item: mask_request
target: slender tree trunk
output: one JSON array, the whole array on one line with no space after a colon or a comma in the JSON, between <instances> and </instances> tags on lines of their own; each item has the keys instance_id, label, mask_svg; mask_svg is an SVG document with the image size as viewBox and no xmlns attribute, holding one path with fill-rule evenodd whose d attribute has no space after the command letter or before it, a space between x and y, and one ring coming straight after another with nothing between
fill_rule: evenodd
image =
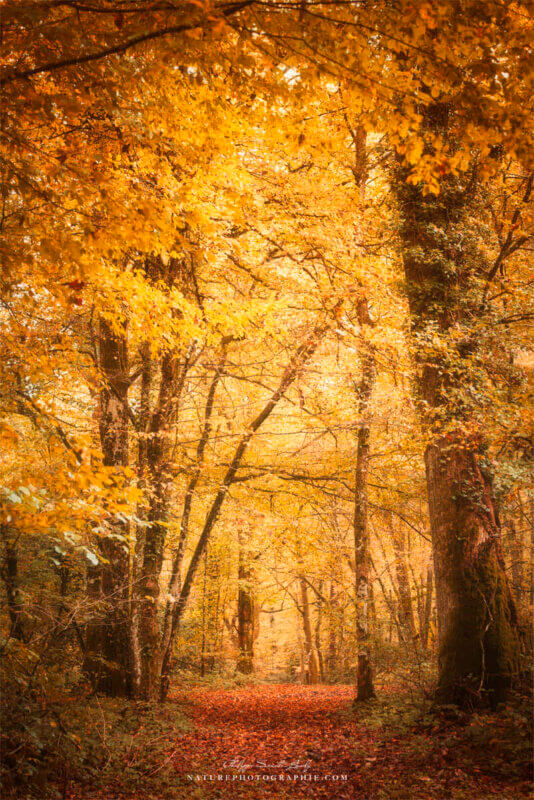
<instances>
[{"instance_id":1,"label":"slender tree trunk","mask_svg":"<svg viewBox=\"0 0 534 800\"><path fill-rule=\"evenodd\" d=\"M314 635L315 647L317 655L320 681L322 684L325 679L325 672L321 641L321 631L323 612L323 603L322 596L317 596L317 614ZM319 584L319 594L322 594L322 580Z\"/></svg>"},{"instance_id":2,"label":"slender tree trunk","mask_svg":"<svg viewBox=\"0 0 534 800\"><path fill-rule=\"evenodd\" d=\"M208 549L206 548L204 555L204 563L202 589L202 604L201 627L201 643L200 666L200 675L204 678L205 672L205 655L206 633L206 600L207 578L207 569Z\"/></svg>"},{"instance_id":3,"label":"slender tree trunk","mask_svg":"<svg viewBox=\"0 0 534 800\"><path fill-rule=\"evenodd\" d=\"M242 673L249 674L253 672L254 668L253 660L254 656L254 600L252 584L253 576L248 548L243 532L240 528L239 535L238 598L238 643L239 653L237 663L237 670Z\"/></svg>"},{"instance_id":4,"label":"slender tree trunk","mask_svg":"<svg viewBox=\"0 0 534 800\"><path fill-rule=\"evenodd\" d=\"M4 544L4 551L1 574L5 587L8 613L10 622L9 635L23 642L25 641L25 615L24 604L19 587L18 564L18 555L16 543L16 539L13 535L13 530L5 524L0 524L0 535Z\"/></svg>"},{"instance_id":5,"label":"slender tree trunk","mask_svg":"<svg viewBox=\"0 0 534 800\"><path fill-rule=\"evenodd\" d=\"M299 653L300 672L301 680L302 684L309 684L309 676L305 656L304 646L303 646L300 628L297 632L297 638Z\"/></svg>"},{"instance_id":6,"label":"slender tree trunk","mask_svg":"<svg viewBox=\"0 0 534 800\"><path fill-rule=\"evenodd\" d=\"M307 582L303 576L299 576L300 591L301 599L301 613L304 633L305 661L308 670L309 684L319 684L319 665L312 632L311 616L309 599Z\"/></svg>"},{"instance_id":7,"label":"slender tree trunk","mask_svg":"<svg viewBox=\"0 0 534 800\"><path fill-rule=\"evenodd\" d=\"M129 633L129 526L127 522L116 520L108 525L108 531L99 540L98 546L100 558L100 564L88 568L87 586L89 598L94 608L94 618L86 625L86 647L85 668L97 690L113 696L131 694L131 684ZM127 466L129 457L128 360L126 332L118 332L102 317L99 322L98 350L102 385L100 397L99 429L104 465L120 469Z\"/></svg>"},{"instance_id":8,"label":"slender tree trunk","mask_svg":"<svg viewBox=\"0 0 534 800\"><path fill-rule=\"evenodd\" d=\"M378 624L377 615L377 611L375 597L375 589L374 584L371 578L369 586L369 611L370 627L374 634L375 638L380 639L380 629Z\"/></svg>"},{"instance_id":9,"label":"slender tree trunk","mask_svg":"<svg viewBox=\"0 0 534 800\"><path fill-rule=\"evenodd\" d=\"M486 694L493 703L502 697L519 672L520 640L516 612L506 577L500 547L500 526L488 463L485 457L483 431L479 429L468 435L463 432L472 427L467 383L471 380L469 362L477 348L477 329L469 330L470 321L477 318L480 302L473 290L478 255L470 231L470 216L476 213L476 179L450 177L442 180L439 196L424 192L422 186L411 182L409 169L398 160L394 172L393 184L398 200L401 220L400 234L418 369L417 379L423 417L432 438L425 455L439 626L439 698L467 706L480 703ZM424 110L424 133L449 138L449 109L445 103L438 102ZM460 339L449 334L463 325L467 333ZM436 333L447 347L433 347Z\"/></svg>"},{"instance_id":10,"label":"slender tree trunk","mask_svg":"<svg viewBox=\"0 0 534 800\"><path fill-rule=\"evenodd\" d=\"M534 528L534 520L526 513L521 489L517 494L519 517L517 527L513 518L511 522L510 531L511 540L510 544L512 564L512 577L515 591L520 600L523 609L528 605L529 599L528 593L530 584L528 570L530 550L530 541ZM531 511L534 511L534 501L531 501ZM524 534L529 532L531 535L527 538Z\"/></svg>"},{"instance_id":11,"label":"slender tree trunk","mask_svg":"<svg viewBox=\"0 0 534 800\"><path fill-rule=\"evenodd\" d=\"M370 546L368 527L368 496L367 477L369 465L370 445L370 404L375 381L376 367L372 346L362 341L363 354L360 360L362 375L357 391L357 399L359 419L355 476L354 531L355 557L356 625L358 653L357 680L357 691L355 702L365 701L375 696L371 660L371 639L370 590L371 581ZM367 135L364 127L360 124L353 131L345 115L345 119L353 140L355 151L353 174L362 202L365 196L365 186L368 172L367 153ZM372 326L367 299L364 295L359 301L357 310L360 327Z\"/></svg>"},{"instance_id":12,"label":"slender tree trunk","mask_svg":"<svg viewBox=\"0 0 534 800\"><path fill-rule=\"evenodd\" d=\"M142 665L141 660L141 647L139 635L139 610L142 600L140 589L148 512L146 500L144 496L137 509L137 520L132 569L132 586L130 606L131 610L130 635L130 644L132 671L132 692L135 697L141 696ZM140 404L138 419L138 448L137 471L137 484L140 491L146 494L147 486L147 454L150 431L151 407L150 398L153 375L153 366L149 343L145 342L140 346L141 372Z\"/></svg>"},{"instance_id":13,"label":"slender tree trunk","mask_svg":"<svg viewBox=\"0 0 534 800\"><path fill-rule=\"evenodd\" d=\"M352 665L352 653L349 653L345 647L346 636L347 632L347 627L345 624L345 607L340 603L339 614L338 652L338 659L337 661L340 674L344 676L348 670L348 663L349 659Z\"/></svg>"},{"instance_id":14,"label":"slender tree trunk","mask_svg":"<svg viewBox=\"0 0 534 800\"><path fill-rule=\"evenodd\" d=\"M139 583L140 599L140 612L139 625L141 648L141 695L148 700L154 700L159 698L163 654L160 645L159 601L160 595L160 580L168 522L169 503L172 478L168 462L169 448L168 435L187 370L187 360L181 362L175 352L171 351L162 356L159 394L155 410L152 414L147 449L147 483L150 493L142 565Z\"/></svg>"},{"instance_id":15,"label":"slender tree trunk","mask_svg":"<svg viewBox=\"0 0 534 800\"><path fill-rule=\"evenodd\" d=\"M357 450L355 482L354 529L356 594L356 622L358 649L357 688L356 702L364 701L375 696L371 660L370 600L371 568L369 549L367 478L370 449L370 428L369 409L374 382L375 370L374 359L370 356L362 358L362 368L363 372L358 391L358 401L360 417L357 439Z\"/></svg>"},{"instance_id":16,"label":"slender tree trunk","mask_svg":"<svg viewBox=\"0 0 534 800\"><path fill-rule=\"evenodd\" d=\"M328 642L326 662L326 670L328 682L333 682L335 674L337 670L338 652L337 644L338 634L338 599L333 579L330 583L330 588L328 610Z\"/></svg>"},{"instance_id":17,"label":"slender tree trunk","mask_svg":"<svg viewBox=\"0 0 534 800\"><path fill-rule=\"evenodd\" d=\"M424 650L428 649L429 641L430 627L432 606L433 586L433 574L432 565L429 563L427 570L427 576L424 596L423 615L421 630L421 645Z\"/></svg>"},{"instance_id":18,"label":"slender tree trunk","mask_svg":"<svg viewBox=\"0 0 534 800\"><path fill-rule=\"evenodd\" d=\"M397 591L399 602L399 617L400 623L403 628L406 641L411 645L417 644L417 636L411 591L409 573L406 558L405 537L405 533L402 528L395 526L390 515L388 515L393 544L395 560L395 568L397 584Z\"/></svg>"}]
</instances>

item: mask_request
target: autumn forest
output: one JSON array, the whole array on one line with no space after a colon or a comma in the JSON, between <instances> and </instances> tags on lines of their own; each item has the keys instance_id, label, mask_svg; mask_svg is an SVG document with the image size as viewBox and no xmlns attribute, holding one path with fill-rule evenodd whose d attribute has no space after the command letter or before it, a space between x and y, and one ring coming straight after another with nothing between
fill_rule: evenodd
<instances>
[{"instance_id":1,"label":"autumn forest","mask_svg":"<svg viewBox=\"0 0 534 800\"><path fill-rule=\"evenodd\" d=\"M1 62L0 141L0 638L2 698L1 761L3 796L25 800L145 800L307 798L338 800L509 800L530 795L534 509L534 4L527 0L7 0L0 7Z\"/></svg>"}]
</instances>

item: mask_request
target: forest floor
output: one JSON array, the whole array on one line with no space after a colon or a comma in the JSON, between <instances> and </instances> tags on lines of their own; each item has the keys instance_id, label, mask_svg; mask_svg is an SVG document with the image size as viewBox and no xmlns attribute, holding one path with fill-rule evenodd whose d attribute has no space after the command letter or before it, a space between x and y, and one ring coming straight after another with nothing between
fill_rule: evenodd
<instances>
[{"instance_id":1,"label":"forest floor","mask_svg":"<svg viewBox=\"0 0 534 800\"><path fill-rule=\"evenodd\" d=\"M386 701L371 702L357 711L351 709L354 687L277 685L234 690L200 690L176 697L196 725L182 740L173 765L183 784L183 792L176 797L207 798L266 798L304 797L360 800L400 800L437 799L502 800L527 796L532 786L528 777L529 745L521 758L521 737L510 740L510 723L498 714L463 718L426 715L406 698L399 705L397 693Z\"/></svg>"},{"instance_id":2,"label":"forest floor","mask_svg":"<svg viewBox=\"0 0 534 800\"><path fill-rule=\"evenodd\" d=\"M519 705L497 713L462 715L450 708L434 711L428 703L397 687L382 691L379 699L352 710L353 686L301 686L287 685L254 685L229 689L199 687L175 692L166 707L164 721L155 709L159 725L156 748L144 745L142 735L136 734L138 751L137 777L118 765L98 789L93 781L71 784L63 796L80 800L127 798L131 800L197 800L223 798L230 800L258 800L262 798L313 798L329 800L508 800L529 796L531 789L529 719ZM174 729L168 725L173 712L188 721ZM131 747L127 761L132 766Z\"/></svg>"}]
</instances>

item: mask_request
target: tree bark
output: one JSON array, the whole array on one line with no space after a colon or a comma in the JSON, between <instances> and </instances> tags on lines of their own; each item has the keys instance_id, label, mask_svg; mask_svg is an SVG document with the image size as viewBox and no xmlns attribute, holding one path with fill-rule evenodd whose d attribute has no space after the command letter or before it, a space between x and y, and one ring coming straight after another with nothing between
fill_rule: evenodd
<instances>
[{"instance_id":1,"label":"tree bark","mask_svg":"<svg viewBox=\"0 0 534 800\"><path fill-rule=\"evenodd\" d=\"M299 576L300 591L301 599L301 613L303 624L305 647L304 653L305 665L307 669L308 679L308 684L317 684L320 682L318 657L313 639L310 608L307 583L303 576Z\"/></svg>"},{"instance_id":2,"label":"tree bark","mask_svg":"<svg viewBox=\"0 0 534 800\"><path fill-rule=\"evenodd\" d=\"M409 168L397 159L392 180L400 211L400 235L418 372L417 381L422 416L431 439L425 454L439 628L439 698L470 707L488 699L493 703L502 698L518 673L520 645L517 616L506 577L500 547L500 527L482 429L471 430L474 424L467 391L471 380L469 360L477 348L477 332L468 325L476 316L481 303L473 287L480 258L469 229L470 216L476 213L476 178L443 178L439 196L423 192L423 186L411 182ZM432 133L450 139L448 104L438 102L424 110L424 135L428 135L426 148L429 153ZM468 332L462 339L450 333L464 327ZM441 346L434 346L436 334L441 338Z\"/></svg>"},{"instance_id":3,"label":"tree bark","mask_svg":"<svg viewBox=\"0 0 534 800\"><path fill-rule=\"evenodd\" d=\"M205 656L206 634L206 611L207 577L208 548L205 549L204 556L203 582L202 587L202 605L201 628L201 643L200 666L200 674L203 678L205 674Z\"/></svg>"},{"instance_id":4,"label":"tree bark","mask_svg":"<svg viewBox=\"0 0 534 800\"><path fill-rule=\"evenodd\" d=\"M357 685L356 702L365 701L375 696L371 659L370 600L371 566L369 554L368 505L367 477L370 451L370 428L369 409L374 382L375 366L372 354L362 358L362 376L358 391L358 400L360 419L357 437L357 451L355 479L354 530L356 594L356 623L358 650Z\"/></svg>"},{"instance_id":5,"label":"tree bark","mask_svg":"<svg viewBox=\"0 0 534 800\"><path fill-rule=\"evenodd\" d=\"M501 700L519 672L520 642L518 622L499 547L499 522L489 479L481 469L477 452L451 445L448 439L441 438L426 450L426 464L434 554L434 563L437 597L440 671L438 695L445 701L467 705L480 703L483 692L487 693L492 704Z\"/></svg>"},{"instance_id":6,"label":"tree bark","mask_svg":"<svg viewBox=\"0 0 534 800\"><path fill-rule=\"evenodd\" d=\"M523 545L521 528L518 530L513 519L508 519L506 526L508 533L508 549L510 564L511 582L515 597L522 599L524 578L523 574L524 570L523 557Z\"/></svg>"},{"instance_id":7,"label":"tree bark","mask_svg":"<svg viewBox=\"0 0 534 800\"><path fill-rule=\"evenodd\" d=\"M245 541L243 532L240 528L239 535L238 595L238 613L237 617L238 633L238 645L239 651L237 663L237 670L244 674L250 674L255 670L253 661L254 655L254 624L255 604L252 584L253 574L246 542Z\"/></svg>"},{"instance_id":8,"label":"tree bark","mask_svg":"<svg viewBox=\"0 0 534 800\"><path fill-rule=\"evenodd\" d=\"M142 573L148 509L146 501L147 479L147 450L150 432L151 406L150 398L154 371L150 349L150 344L146 340L140 347L139 352L141 363L141 381L138 426L137 484L139 489L143 494L143 498L137 508L137 519L132 569L132 587L130 605L131 611L130 634L130 642L132 673L132 694L138 698L141 694L142 666L141 661L141 648L139 626L139 610L141 601L140 588L140 582Z\"/></svg>"},{"instance_id":9,"label":"tree bark","mask_svg":"<svg viewBox=\"0 0 534 800\"><path fill-rule=\"evenodd\" d=\"M129 632L129 526L127 522L116 520L108 523L108 532L98 540L100 564L88 567L87 586L89 598L93 605L94 615L86 627L86 651L84 668L88 673L96 690L112 696L129 695L131 691ZM119 470L127 466L129 458L128 355L125 323L118 332L105 318L99 320L98 343L99 365L102 381L99 408L99 433L104 465Z\"/></svg>"},{"instance_id":10,"label":"tree bark","mask_svg":"<svg viewBox=\"0 0 534 800\"><path fill-rule=\"evenodd\" d=\"M404 632L405 639L411 646L416 645L417 641L417 633L416 629L408 567L406 560L405 533L403 529L395 526L390 514L388 514L390 530L391 531L395 561L395 569L397 585L397 592L399 604L399 620Z\"/></svg>"},{"instance_id":11,"label":"tree bark","mask_svg":"<svg viewBox=\"0 0 534 800\"><path fill-rule=\"evenodd\" d=\"M149 497L142 565L139 581L140 607L139 625L141 648L141 695L148 700L157 700L160 693L160 680L164 655L161 646L159 617L160 579L168 524L170 493L172 477L168 462L169 452L169 433L188 368L187 356L181 360L174 350L164 354L161 362L159 394L155 409L152 413L147 448L147 485Z\"/></svg>"},{"instance_id":12,"label":"tree bark","mask_svg":"<svg viewBox=\"0 0 534 800\"><path fill-rule=\"evenodd\" d=\"M320 682L323 683L325 679L324 661L321 642L321 632L323 611L322 587L323 583L322 580L319 584L319 589L317 597L317 611L315 628L314 633L315 648L317 653L319 676Z\"/></svg>"},{"instance_id":13,"label":"tree bark","mask_svg":"<svg viewBox=\"0 0 534 800\"><path fill-rule=\"evenodd\" d=\"M376 366L372 346L366 342L362 341L363 354L360 360L362 374L357 391L357 400L359 419L355 476L354 529L355 558L356 626L358 651L357 670L357 691L355 702L365 701L375 696L371 658L371 636L370 593L371 579L370 546L368 526L368 493L367 480L370 451L370 407L376 372ZM365 128L359 123L354 131L345 115L345 119L353 140L355 157L353 169L354 180L359 190L360 200L364 199L368 171L367 150L367 134ZM357 309L358 319L361 327L372 325L367 299L364 295L359 300Z\"/></svg>"},{"instance_id":14,"label":"tree bark","mask_svg":"<svg viewBox=\"0 0 534 800\"><path fill-rule=\"evenodd\" d=\"M151 357L147 348L142 349L141 417L143 426L139 452L142 482L147 498L145 528L140 533L142 539L137 554L136 594L134 604L140 667L139 695L150 702L159 698L160 680L164 655L160 633L160 582L168 524L170 495L173 477L169 465L170 448L169 437L190 365L190 351L182 352L177 344L161 351L159 359L159 385L156 399L152 407L150 401L150 392L154 371ZM191 294L194 266L190 259L171 258L166 265L160 258L146 257L145 270L149 280L163 284L169 291L178 283L184 293Z\"/></svg>"},{"instance_id":15,"label":"tree bark","mask_svg":"<svg viewBox=\"0 0 534 800\"><path fill-rule=\"evenodd\" d=\"M13 537L13 531L5 524L0 524L0 535L4 543L4 554L1 573L5 588L9 618L10 622L9 635L22 642L26 641L25 628L25 614L24 603L20 592L18 568L18 553L16 543L17 537Z\"/></svg>"},{"instance_id":16,"label":"tree bark","mask_svg":"<svg viewBox=\"0 0 534 800\"><path fill-rule=\"evenodd\" d=\"M334 581L330 580L330 586L328 612L328 644L326 662L326 666L327 678L329 682L333 682L336 671L338 659L337 646L338 622L336 618L338 615L338 600Z\"/></svg>"},{"instance_id":17,"label":"tree bark","mask_svg":"<svg viewBox=\"0 0 534 800\"><path fill-rule=\"evenodd\" d=\"M432 565L429 563L427 570L427 577L424 595L423 616L421 628L421 645L424 651L428 648L429 640L432 606L433 586L433 574Z\"/></svg>"}]
</instances>

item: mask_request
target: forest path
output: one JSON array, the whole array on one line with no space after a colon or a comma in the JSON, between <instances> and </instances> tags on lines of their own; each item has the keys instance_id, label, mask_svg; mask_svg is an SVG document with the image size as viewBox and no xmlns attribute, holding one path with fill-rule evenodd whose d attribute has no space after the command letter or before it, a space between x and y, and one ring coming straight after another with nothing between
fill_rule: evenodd
<instances>
[{"instance_id":1,"label":"forest path","mask_svg":"<svg viewBox=\"0 0 534 800\"><path fill-rule=\"evenodd\" d=\"M187 797L257 798L295 796L354 800L360 785L359 773L362 764L355 765L354 738L360 742L369 736L352 721L340 713L349 706L354 694L354 687L334 686L264 685L231 690L196 690L178 695L177 699L196 726L180 740L180 751L173 761L177 772L184 777L190 788ZM368 741L372 761L372 744Z\"/></svg>"},{"instance_id":2,"label":"forest path","mask_svg":"<svg viewBox=\"0 0 534 800\"><path fill-rule=\"evenodd\" d=\"M176 692L173 698L193 722L192 729L172 745L173 800L224 798L231 800L256 800L268 798L316 798L320 800L509 800L529 795L527 776L509 765L510 753L487 745L481 750L479 741L473 740L466 729L441 721L438 728L422 728L413 720L404 727L382 717L380 703L351 714L354 687L348 686L263 685L229 690L197 689ZM396 708L399 692L389 690L389 699Z\"/></svg>"}]
</instances>

